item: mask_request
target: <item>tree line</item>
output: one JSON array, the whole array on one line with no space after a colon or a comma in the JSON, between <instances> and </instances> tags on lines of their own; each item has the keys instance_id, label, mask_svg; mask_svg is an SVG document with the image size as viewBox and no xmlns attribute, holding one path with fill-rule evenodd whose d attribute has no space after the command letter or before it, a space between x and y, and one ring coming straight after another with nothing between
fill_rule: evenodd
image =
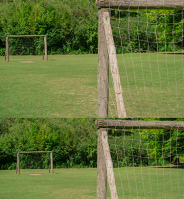
<instances>
[{"instance_id":1,"label":"tree line","mask_svg":"<svg viewBox=\"0 0 184 199\"><path fill-rule=\"evenodd\" d=\"M5 39L6 35L46 35L47 37L48 52L51 54L66 54L71 53L75 54L86 53L97 53L98 23L98 11L95 6L94 2L87 0L33 0L13 0L7 4L5 3L0 3L0 55L3 55L5 48Z\"/></svg>"},{"instance_id":2,"label":"tree line","mask_svg":"<svg viewBox=\"0 0 184 199\"><path fill-rule=\"evenodd\" d=\"M51 54L66 54L97 53L98 43L98 10L95 5L95 0L15 0L1 0L0 7L0 55L4 55L5 49L5 41L6 35L47 35L48 41L48 52ZM118 53L137 52L174 51L183 49L183 11L179 10L157 10L135 11L126 12L128 11L119 12L119 10L113 10L111 13L112 21L111 19L113 33L115 36L115 41ZM14 44L14 46L18 45L20 39L17 39L17 43Z\"/></svg>"}]
</instances>

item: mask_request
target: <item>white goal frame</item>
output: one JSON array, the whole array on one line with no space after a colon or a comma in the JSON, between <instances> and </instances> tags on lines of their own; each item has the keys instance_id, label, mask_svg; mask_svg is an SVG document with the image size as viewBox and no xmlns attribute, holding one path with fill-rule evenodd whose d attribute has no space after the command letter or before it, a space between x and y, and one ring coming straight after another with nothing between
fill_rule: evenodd
<instances>
[{"instance_id":1,"label":"white goal frame","mask_svg":"<svg viewBox=\"0 0 184 199\"><path fill-rule=\"evenodd\" d=\"M53 156L52 151L21 151L23 152L18 152L17 155L17 163L16 170L16 174L20 174L20 160L19 155L22 154L39 153L50 153L50 163L49 174L50 172L50 167L51 169L51 174L53 174Z\"/></svg>"},{"instance_id":2,"label":"white goal frame","mask_svg":"<svg viewBox=\"0 0 184 199\"><path fill-rule=\"evenodd\" d=\"M47 50L47 39L46 35L7 35L6 40L6 44L5 57L5 61L9 61L9 38L13 38L28 37L44 37L44 52L43 56L45 57L45 61L48 61Z\"/></svg>"}]
</instances>

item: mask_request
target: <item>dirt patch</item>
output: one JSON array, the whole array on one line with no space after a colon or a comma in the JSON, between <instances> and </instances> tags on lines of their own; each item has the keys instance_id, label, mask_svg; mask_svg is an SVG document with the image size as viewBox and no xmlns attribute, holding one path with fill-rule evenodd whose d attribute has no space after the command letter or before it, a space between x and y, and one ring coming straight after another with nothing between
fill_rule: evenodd
<instances>
[{"instance_id":1,"label":"dirt patch","mask_svg":"<svg viewBox=\"0 0 184 199\"><path fill-rule=\"evenodd\" d=\"M22 63L33 63L33 61L19 61Z\"/></svg>"},{"instance_id":2,"label":"dirt patch","mask_svg":"<svg viewBox=\"0 0 184 199\"><path fill-rule=\"evenodd\" d=\"M30 174L28 175L33 175L37 176L38 175L42 175L40 174Z\"/></svg>"}]
</instances>

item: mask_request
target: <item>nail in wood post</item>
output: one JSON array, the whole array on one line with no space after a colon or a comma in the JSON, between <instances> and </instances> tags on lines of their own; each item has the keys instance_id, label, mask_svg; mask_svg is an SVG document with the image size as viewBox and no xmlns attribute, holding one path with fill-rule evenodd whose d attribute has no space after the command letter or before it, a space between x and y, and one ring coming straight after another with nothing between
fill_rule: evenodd
<instances>
[{"instance_id":1,"label":"nail in wood post","mask_svg":"<svg viewBox=\"0 0 184 199\"><path fill-rule=\"evenodd\" d=\"M44 43L45 53L45 61L48 61L47 52L47 37L45 35L44 39Z\"/></svg>"},{"instance_id":2,"label":"nail in wood post","mask_svg":"<svg viewBox=\"0 0 184 199\"><path fill-rule=\"evenodd\" d=\"M99 12L99 26L98 30L99 34L98 45L98 106L97 117L100 118L108 118L108 104L109 92L108 88L109 80L109 59L107 47L106 42L104 29L103 20L102 15L103 17L103 12L107 11L107 9L100 9Z\"/></svg>"},{"instance_id":3,"label":"nail in wood post","mask_svg":"<svg viewBox=\"0 0 184 199\"><path fill-rule=\"evenodd\" d=\"M98 148L97 152L98 150L97 165L97 199L106 199L106 195L107 179L107 172L105 160L103 149L102 140L102 132L107 129L104 129L103 128L98 130Z\"/></svg>"}]
</instances>

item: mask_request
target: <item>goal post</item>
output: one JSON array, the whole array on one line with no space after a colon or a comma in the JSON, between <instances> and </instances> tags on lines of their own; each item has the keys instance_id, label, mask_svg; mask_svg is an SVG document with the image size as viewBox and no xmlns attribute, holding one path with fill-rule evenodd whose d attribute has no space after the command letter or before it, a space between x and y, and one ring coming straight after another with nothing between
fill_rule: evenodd
<instances>
[{"instance_id":1,"label":"goal post","mask_svg":"<svg viewBox=\"0 0 184 199\"><path fill-rule=\"evenodd\" d=\"M141 0L96 0L96 4L97 8L107 8L112 7L117 8L140 9L183 9L184 5L184 2L180 0L174 0L176 1L168 0L145 0L147 1Z\"/></svg>"},{"instance_id":2,"label":"goal post","mask_svg":"<svg viewBox=\"0 0 184 199\"><path fill-rule=\"evenodd\" d=\"M53 156L52 151L21 151L23 152L18 152L17 155L17 161L16 174L20 174L20 154L31 154L46 153L50 153L50 159L49 174L50 172L50 168L51 170L51 174L53 174Z\"/></svg>"},{"instance_id":3,"label":"goal post","mask_svg":"<svg viewBox=\"0 0 184 199\"><path fill-rule=\"evenodd\" d=\"M145 1L139 0L96 0L96 5L99 9L98 52L98 104L97 117L100 118L116 117L121 118L130 118L141 117L146 118L183 117L184 106L183 85L184 87L183 76L184 64L183 53L183 15L184 1L160 0L149 0ZM159 9L164 9L175 10L179 12L159 12L153 13ZM112 115L109 111L112 105L113 107ZM111 86L114 90L111 97Z\"/></svg>"},{"instance_id":4,"label":"goal post","mask_svg":"<svg viewBox=\"0 0 184 199\"><path fill-rule=\"evenodd\" d=\"M47 39L46 35L7 35L6 38L6 44L5 57L5 61L9 61L9 38L26 38L39 37L43 37L44 39L44 44L43 55L43 59L46 61L48 61L47 50Z\"/></svg>"},{"instance_id":5,"label":"goal post","mask_svg":"<svg viewBox=\"0 0 184 199\"><path fill-rule=\"evenodd\" d=\"M153 195L157 198L159 195L159 184L158 179L163 178L165 183L170 182L171 187L167 188L164 183L163 186L165 190L161 190L166 198L171 196L176 189L179 191L178 196L182 196L184 179L180 176L180 172L184 165L184 162L181 163L178 157L180 154L184 160L183 144L184 134L183 132L184 128L184 121L144 121L122 120L104 120L100 119L95 121L95 124L98 129L98 157L97 168L98 172L97 195L97 199L107 198L106 191L107 188L106 177L107 176L111 198L113 199L122 198L147 197ZM118 172L114 173L113 165L116 165ZM135 189L135 194L130 192ZM116 183L115 181L118 181L118 188ZM121 180L117 179L118 176ZM146 129L149 129L147 133Z\"/></svg>"}]
</instances>

